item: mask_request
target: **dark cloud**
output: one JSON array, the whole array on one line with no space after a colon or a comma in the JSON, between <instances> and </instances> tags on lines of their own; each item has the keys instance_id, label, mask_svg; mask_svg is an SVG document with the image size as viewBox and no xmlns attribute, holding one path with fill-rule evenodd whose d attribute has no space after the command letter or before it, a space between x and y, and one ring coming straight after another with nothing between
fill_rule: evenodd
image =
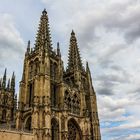
<instances>
[{"instance_id":1,"label":"dark cloud","mask_svg":"<svg viewBox=\"0 0 140 140\"><path fill-rule=\"evenodd\" d=\"M99 75L96 80L102 81L103 82L105 86L109 86L109 88L114 85L119 84L124 82L129 81L128 76L125 72L126 71L121 71L121 72L117 74L107 74ZM117 71L115 72L117 73Z\"/></svg>"},{"instance_id":2,"label":"dark cloud","mask_svg":"<svg viewBox=\"0 0 140 140\"><path fill-rule=\"evenodd\" d=\"M116 95L118 94L115 90L117 87L125 83L130 83L130 78L129 78L130 76L122 67L113 65L111 66L109 71L113 73L106 74L104 73L97 76L96 76L95 80L95 84L96 82L98 83L97 88L97 90L96 88L98 94L103 95L109 96L117 94Z\"/></svg>"},{"instance_id":3,"label":"dark cloud","mask_svg":"<svg viewBox=\"0 0 140 140\"><path fill-rule=\"evenodd\" d=\"M127 43L132 43L140 37L140 20L139 3L136 2L127 1L129 2L127 2L123 4L115 4L117 3L112 4L105 9L101 9L100 16L99 18L98 15L92 14L86 18L86 15L85 18L86 24L80 31L81 36L81 40L79 40L83 43L87 43L86 44L88 47L91 41L93 45L95 41L96 42L99 41L102 36L98 36L96 32L95 33L96 28L99 28L103 26L105 28L106 32L115 32L122 35L124 34L124 39L125 39ZM136 6L136 3L138 4L138 6ZM79 28L81 27L80 25Z\"/></svg>"},{"instance_id":4,"label":"dark cloud","mask_svg":"<svg viewBox=\"0 0 140 140\"><path fill-rule=\"evenodd\" d=\"M128 43L130 43L140 38L140 24L136 25L138 26L134 26L127 30L125 34L125 38L126 38ZM139 17L140 19L140 16Z\"/></svg>"},{"instance_id":5,"label":"dark cloud","mask_svg":"<svg viewBox=\"0 0 140 140\"><path fill-rule=\"evenodd\" d=\"M97 89L97 95L100 94L98 95L103 95L110 96L114 95L113 90L112 92L111 88L106 88L104 87L100 89Z\"/></svg>"},{"instance_id":6,"label":"dark cloud","mask_svg":"<svg viewBox=\"0 0 140 140\"><path fill-rule=\"evenodd\" d=\"M124 70L121 66L113 64L114 65L110 65L110 67L112 70L119 71L124 71Z\"/></svg>"},{"instance_id":7,"label":"dark cloud","mask_svg":"<svg viewBox=\"0 0 140 140\"><path fill-rule=\"evenodd\" d=\"M100 59L99 57L99 61L98 61L101 67L105 69L106 68L110 67L110 65L114 63L114 61L107 57L106 57L103 59L104 58Z\"/></svg>"},{"instance_id":8,"label":"dark cloud","mask_svg":"<svg viewBox=\"0 0 140 140\"><path fill-rule=\"evenodd\" d=\"M16 42L12 42L12 41L7 39L6 37L4 38L3 39L0 35L0 52L3 52L5 50L11 50L13 53L13 51L19 53L19 54L23 54L24 50L23 48L23 44L19 44Z\"/></svg>"}]
</instances>

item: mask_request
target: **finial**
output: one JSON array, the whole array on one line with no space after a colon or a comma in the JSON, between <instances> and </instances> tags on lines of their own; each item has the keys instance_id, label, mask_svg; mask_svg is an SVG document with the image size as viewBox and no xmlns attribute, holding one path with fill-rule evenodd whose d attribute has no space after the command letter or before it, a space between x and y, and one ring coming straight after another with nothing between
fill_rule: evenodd
<instances>
[{"instance_id":1,"label":"finial","mask_svg":"<svg viewBox=\"0 0 140 140\"><path fill-rule=\"evenodd\" d=\"M30 40L28 40L28 47L30 47Z\"/></svg>"},{"instance_id":2,"label":"finial","mask_svg":"<svg viewBox=\"0 0 140 140\"><path fill-rule=\"evenodd\" d=\"M75 33L73 29L72 30L71 35L75 35Z\"/></svg>"},{"instance_id":3,"label":"finial","mask_svg":"<svg viewBox=\"0 0 140 140\"><path fill-rule=\"evenodd\" d=\"M57 55L60 56L61 56L59 44L59 42L57 42Z\"/></svg>"},{"instance_id":4,"label":"finial","mask_svg":"<svg viewBox=\"0 0 140 140\"><path fill-rule=\"evenodd\" d=\"M86 68L89 68L88 63L86 60Z\"/></svg>"},{"instance_id":5,"label":"finial","mask_svg":"<svg viewBox=\"0 0 140 140\"><path fill-rule=\"evenodd\" d=\"M59 42L57 42L57 48L59 48Z\"/></svg>"},{"instance_id":6,"label":"finial","mask_svg":"<svg viewBox=\"0 0 140 140\"><path fill-rule=\"evenodd\" d=\"M72 41L76 41L77 40L75 34L74 30L72 30L71 35L70 41L71 40Z\"/></svg>"},{"instance_id":7,"label":"finial","mask_svg":"<svg viewBox=\"0 0 140 140\"><path fill-rule=\"evenodd\" d=\"M90 73L89 65L87 61L86 64L86 72Z\"/></svg>"},{"instance_id":8,"label":"finial","mask_svg":"<svg viewBox=\"0 0 140 140\"><path fill-rule=\"evenodd\" d=\"M44 15L48 14L47 13L46 9L44 7L44 11L43 9L42 13Z\"/></svg>"},{"instance_id":9,"label":"finial","mask_svg":"<svg viewBox=\"0 0 140 140\"><path fill-rule=\"evenodd\" d=\"M30 51L30 39L28 42L27 49L28 54Z\"/></svg>"}]
</instances>

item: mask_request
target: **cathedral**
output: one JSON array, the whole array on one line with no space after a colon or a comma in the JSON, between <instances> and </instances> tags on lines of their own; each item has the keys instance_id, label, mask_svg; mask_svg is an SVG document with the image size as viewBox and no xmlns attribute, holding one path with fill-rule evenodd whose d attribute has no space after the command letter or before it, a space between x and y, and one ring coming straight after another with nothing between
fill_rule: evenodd
<instances>
[{"instance_id":1,"label":"cathedral","mask_svg":"<svg viewBox=\"0 0 140 140\"><path fill-rule=\"evenodd\" d=\"M59 43L57 43L57 48L58 49L54 50L52 44L47 11L43 10L40 20L39 26L36 37L35 44L32 48L29 40L28 42L24 60L22 78L20 82L19 97L18 102L15 93L15 77L14 72L11 80L9 80L6 87L6 69L3 77L0 81L0 139L7 140L101 140L100 129L97 106L96 98L96 94L93 87L91 75L88 63L86 63L86 67L83 66L79 51L75 32L72 30L70 38L70 42L68 54L68 63L66 68L65 68L61 57L61 53Z\"/></svg>"}]
</instances>

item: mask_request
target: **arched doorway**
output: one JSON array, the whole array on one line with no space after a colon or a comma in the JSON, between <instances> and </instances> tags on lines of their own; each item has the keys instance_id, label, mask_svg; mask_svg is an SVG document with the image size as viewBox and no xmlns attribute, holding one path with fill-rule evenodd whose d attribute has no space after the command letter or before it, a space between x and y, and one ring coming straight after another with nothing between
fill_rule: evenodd
<instances>
[{"instance_id":1,"label":"arched doorway","mask_svg":"<svg viewBox=\"0 0 140 140\"><path fill-rule=\"evenodd\" d=\"M70 119L68 122L68 140L82 140L82 133L79 126L75 120L74 119Z\"/></svg>"},{"instance_id":2,"label":"arched doorway","mask_svg":"<svg viewBox=\"0 0 140 140\"><path fill-rule=\"evenodd\" d=\"M53 118L51 121L51 133L52 139L50 140L59 140L59 124L57 120Z\"/></svg>"}]
</instances>

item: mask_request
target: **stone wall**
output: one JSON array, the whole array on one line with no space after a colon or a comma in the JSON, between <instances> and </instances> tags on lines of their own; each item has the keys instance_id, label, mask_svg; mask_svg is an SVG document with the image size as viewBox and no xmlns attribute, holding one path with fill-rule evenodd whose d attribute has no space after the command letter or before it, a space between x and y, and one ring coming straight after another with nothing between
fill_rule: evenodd
<instances>
[{"instance_id":1,"label":"stone wall","mask_svg":"<svg viewBox=\"0 0 140 140\"><path fill-rule=\"evenodd\" d=\"M35 140L35 138L33 134L32 133L28 133L20 131L19 133L19 131L15 131L9 130L0 129L0 140Z\"/></svg>"}]
</instances>

